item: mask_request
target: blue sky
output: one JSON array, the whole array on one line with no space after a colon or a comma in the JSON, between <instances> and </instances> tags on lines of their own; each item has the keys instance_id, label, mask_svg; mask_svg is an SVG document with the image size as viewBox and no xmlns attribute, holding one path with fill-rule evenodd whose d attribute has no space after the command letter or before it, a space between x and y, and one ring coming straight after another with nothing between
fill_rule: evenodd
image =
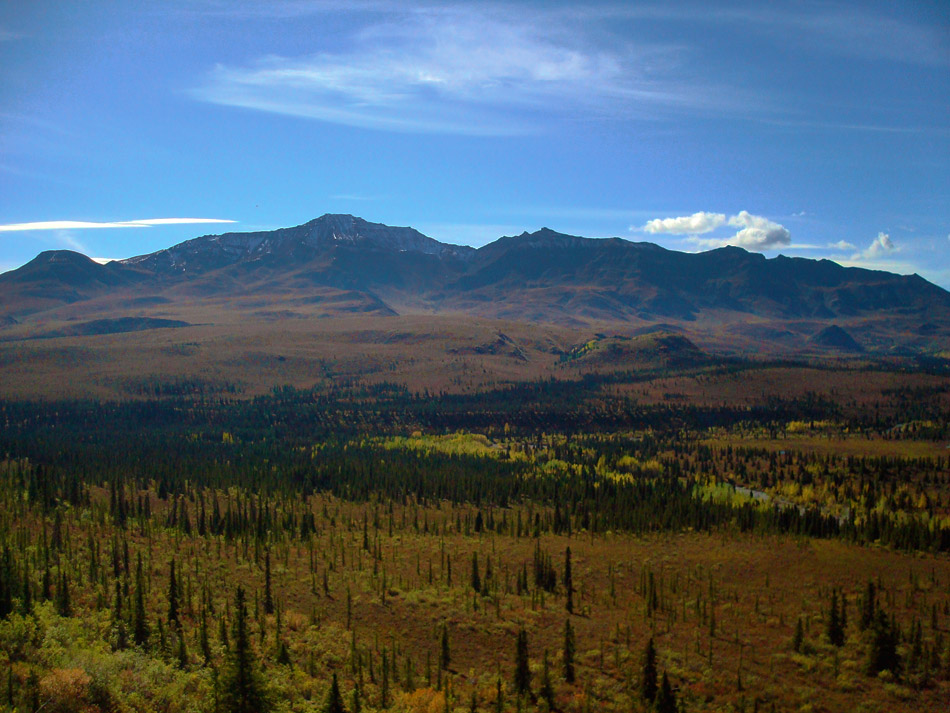
<instances>
[{"instance_id":1,"label":"blue sky","mask_svg":"<svg viewBox=\"0 0 950 713\"><path fill-rule=\"evenodd\" d=\"M210 231L265 229L298 224L327 212L351 213L393 225L411 225L440 240L479 246L500 236L545 227L585 236L618 236L693 251L732 243L764 253L833 258L845 264L919 274L950 288L950 6L946 2L828 3L477 3L183 0L63 3L37 1L0 4L0 270L16 267L47 248L72 248L101 259L146 253Z\"/></svg>"}]
</instances>

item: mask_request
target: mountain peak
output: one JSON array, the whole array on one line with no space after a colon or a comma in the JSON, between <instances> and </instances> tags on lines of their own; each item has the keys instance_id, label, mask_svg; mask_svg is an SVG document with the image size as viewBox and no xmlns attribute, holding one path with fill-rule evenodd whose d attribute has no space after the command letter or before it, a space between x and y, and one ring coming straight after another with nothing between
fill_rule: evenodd
<instances>
[{"instance_id":1,"label":"mountain peak","mask_svg":"<svg viewBox=\"0 0 950 713\"><path fill-rule=\"evenodd\" d=\"M676 320L689 323L701 317L744 326L752 315L758 320L804 320L789 329L802 348L810 334L835 319L850 329L859 320L899 319L902 335L925 321L935 326L919 336L920 348L931 348L950 327L950 294L918 277L905 277L800 258L770 258L735 246L688 254L619 238L585 238L545 228L499 239L478 249L439 242L410 227L393 227L348 214L328 213L297 226L266 231L204 235L152 254L102 266L73 251L45 251L24 267L0 276L0 302L5 313L15 318L59 304L76 302L120 288L128 295L160 296L165 300L242 297L253 294L275 302L325 299L326 290L338 290L350 307L430 313L468 313L486 317L572 324L599 322L635 323ZM836 329L817 337L807 348L851 349L855 346ZM875 331L862 321L860 336L872 349Z\"/></svg>"},{"instance_id":2,"label":"mountain peak","mask_svg":"<svg viewBox=\"0 0 950 713\"><path fill-rule=\"evenodd\" d=\"M441 243L410 227L394 227L368 221L353 215L328 213L300 225L268 231L238 232L202 236L151 254L130 258L122 262L158 272L177 274L207 271L238 263L301 264L317 257L343 250L420 253L434 256L463 259L475 252L472 248Z\"/></svg>"},{"instance_id":3,"label":"mountain peak","mask_svg":"<svg viewBox=\"0 0 950 713\"><path fill-rule=\"evenodd\" d=\"M30 261L27 265L45 265L49 264L78 265L96 264L95 261L83 254L76 251L64 249L58 250L48 250L40 252L34 259Z\"/></svg>"}]
</instances>

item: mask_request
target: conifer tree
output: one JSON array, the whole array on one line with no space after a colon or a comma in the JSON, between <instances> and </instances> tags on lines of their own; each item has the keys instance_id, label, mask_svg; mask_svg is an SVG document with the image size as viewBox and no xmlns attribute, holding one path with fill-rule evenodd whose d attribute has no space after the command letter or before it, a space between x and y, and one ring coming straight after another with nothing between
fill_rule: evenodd
<instances>
[{"instance_id":1,"label":"conifer tree","mask_svg":"<svg viewBox=\"0 0 950 713\"><path fill-rule=\"evenodd\" d=\"M542 676L539 692L540 698L547 702L549 709L554 709L554 692L550 676L548 652L546 648L543 653Z\"/></svg>"},{"instance_id":2,"label":"conifer tree","mask_svg":"<svg viewBox=\"0 0 950 713\"><path fill-rule=\"evenodd\" d=\"M177 650L177 661L179 668L186 669L188 665L188 657L184 632L182 630L180 626L177 633L177 641L178 645Z\"/></svg>"},{"instance_id":3,"label":"conifer tree","mask_svg":"<svg viewBox=\"0 0 950 713\"><path fill-rule=\"evenodd\" d=\"M441 634L441 644L439 664L440 670L447 670L450 663L450 656L449 639L446 624L443 622Z\"/></svg>"},{"instance_id":4,"label":"conifer tree","mask_svg":"<svg viewBox=\"0 0 950 713\"><path fill-rule=\"evenodd\" d=\"M390 696L389 691L389 671L388 656L386 648L384 646L382 653L381 677L380 694L380 707L384 709L389 708L389 700Z\"/></svg>"},{"instance_id":5,"label":"conifer tree","mask_svg":"<svg viewBox=\"0 0 950 713\"><path fill-rule=\"evenodd\" d=\"M228 628L225 618L223 614L219 619L218 637L222 647L226 651L230 651L229 637L227 632Z\"/></svg>"},{"instance_id":6,"label":"conifer tree","mask_svg":"<svg viewBox=\"0 0 950 713\"><path fill-rule=\"evenodd\" d=\"M27 616L31 614L33 609L32 590L29 571L25 570L23 574L21 591L20 606L20 612L23 616Z\"/></svg>"},{"instance_id":7,"label":"conifer tree","mask_svg":"<svg viewBox=\"0 0 950 713\"><path fill-rule=\"evenodd\" d=\"M176 574L175 560L173 558L170 563L170 574L168 594L168 614L167 618L170 625L180 626L179 616L178 593L178 588Z\"/></svg>"},{"instance_id":8,"label":"conifer tree","mask_svg":"<svg viewBox=\"0 0 950 713\"><path fill-rule=\"evenodd\" d=\"M128 647L127 634L125 622L122 611L122 599L121 584L118 578L115 582L115 595L112 615L113 619L113 625L115 632L115 646L116 650L122 650Z\"/></svg>"},{"instance_id":9,"label":"conifer tree","mask_svg":"<svg viewBox=\"0 0 950 713\"><path fill-rule=\"evenodd\" d=\"M264 610L266 614L274 614L274 607L272 593L271 570L270 551L268 547L265 554L265 581L264 604Z\"/></svg>"},{"instance_id":10,"label":"conifer tree","mask_svg":"<svg viewBox=\"0 0 950 713\"><path fill-rule=\"evenodd\" d=\"M875 618L876 604L876 590L873 582L869 580L861 605L859 624L860 631L865 631L873 622Z\"/></svg>"},{"instance_id":11,"label":"conifer tree","mask_svg":"<svg viewBox=\"0 0 950 713\"><path fill-rule=\"evenodd\" d=\"M472 560L471 579L471 588L477 593L481 591L481 583L478 563L477 552L473 552Z\"/></svg>"},{"instance_id":12,"label":"conifer tree","mask_svg":"<svg viewBox=\"0 0 950 713\"><path fill-rule=\"evenodd\" d=\"M6 618L13 610L13 598L16 587L15 581L17 577L10 549L5 545L0 560L0 619Z\"/></svg>"},{"instance_id":13,"label":"conifer tree","mask_svg":"<svg viewBox=\"0 0 950 713\"><path fill-rule=\"evenodd\" d=\"M528 641L527 633L523 627L518 634L516 644L516 654L514 678L515 688L519 694L525 694L530 693L530 675Z\"/></svg>"},{"instance_id":14,"label":"conifer tree","mask_svg":"<svg viewBox=\"0 0 950 713\"><path fill-rule=\"evenodd\" d=\"M573 629L569 618L565 622L563 654L563 668L565 681L568 683L574 683L575 679L574 658L575 652L575 642Z\"/></svg>"},{"instance_id":15,"label":"conifer tree","mask_svg":"<svg viewBox=\"0 0 950 713\"><path fill-rule=\"evenodd\" d=\"M837 590L833 588L831 599L826 631L829 642L838 648L844 644L844 629L842 623L841 615L839 611L838 597Z\"/></svg>"},{"instance_id":16,"label":"conifer tree","mask_svg":"<svg viewBox=\"0 0 950 713\"><path fill-rule=\"evenodd\" d=\"M797 653L801 653L802 651L804 640L804 633L802 620L800 616L797 621L795 632L793 637L792 646L793 650Z\"/></svg>"},{"instance_id":17,"label":"conifer tree","mask_svg":"<svg viewBox=\"0 0 950 713\"><path fill-rule=\"evenodd\" d=\"M286 642L282 639L280 639L278 644L276 660L278 664L285 666L292 666L293 664Z\"/></svg>"},{"instance_id":18,"label":"conifer tree","mask_svg":"<svg viewBox=\"0 0 950 713\"><path fill-rule=\"evenodd\" d=\"M212 655L210 647L210 641L208 632L207 617L207 611L202 607L201 614L201 619L199 637L199 643L202 655L206 666L211 664Z\"/></svg>"},{"instance_id":19,"label":"conifer tree","mask_svg":"<svg viewBox=\"0 0 950 713\"><path fill-rule=\"evenodd\" d=\"M656 697L658 685L658 678L656 662L656 652L652 636L647 643L643 656L640 683L640 694L642 699L652 702Z\"/></svg>"},{"instance_id":20,"label":"conifer tree","mask_svg":"<svg viewBox=\"0 0 950 713\"><path fill-rule=\"evenodd\" d=\"M334 672L324 705L322 709L322 713L346 713L346 711L340 691L336 672Z\"/></svg>"},{"instance_id":21,"label":"conifer tree","mask_svg":"<svg viewBox=\"0 0 950 713\"><path fill-rule=\"evenodd\" d=\"M574 609L573 598L572 566L571 563L571 551L570 547L566 547L565 558L564 582L566 593L566 610L572 614Z\"/></svg>"},{"instance_id":22,"label":"conifer tree","mask_svg":"<svg viewBox=\"0 0 950 713\"><path fill-rule=\"evenodd\" d=\"M897 646L899 637L892 624L882 610L878 609L869 628L870 633L869 638L866 665L867 674L874 675L884 670L889 670L896 676L900 674L901 662L900 656L897 651Z\"/></svg>"},{"instance_id":23,"label":"conifer tree","mask_svg":"<svg viewBox=\"0 0 950 713\"><path fill-rule=\"evenodd\" d=\"M65 572L61 571L59 585L56 592L56 610L59 615L63 617L70 617L72 611L68 583Z\"/></svg>"},{"instance_id":24,"label":"conifer tree","mask_svg":"<svg viewBox=\"0 0 950 713\"><path fill-rule=\"evenodd\" d=\"M659 688L654 705L656 713L677 713L677 707L676 698L670 683L666 672L664 671L662 678L662 682Z\"/></svg>"},{"instance_id":25,"label":"conifer tree","mask_svg":"<svg viewBox=\"0 0 950 713\"><path fill-rule=\"evenodd\" d=\"M229 666L223 677L223 708L226 713L265 713L271 709L271 704L253 657L248 626L248 612L244 589L239 584L235 599L234 622L232 633L233 645L230 654Z\"/></svg>"}]
</instances>

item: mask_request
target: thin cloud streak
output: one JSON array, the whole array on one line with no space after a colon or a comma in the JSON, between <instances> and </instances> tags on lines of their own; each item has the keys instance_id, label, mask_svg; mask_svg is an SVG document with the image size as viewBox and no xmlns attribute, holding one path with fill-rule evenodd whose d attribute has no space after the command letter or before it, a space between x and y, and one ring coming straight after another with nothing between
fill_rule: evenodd
<instances>
[{"instance_id":1,"label":"thin cloud streak","mask_svg":"<svg viewBox=\"0 0 950 713\"><path fill-rule=\"evenodd\" d=\"M47 230L101 229L128 228L143 228L166 225L221 223L234 223L238 221L223 219L199 218L153 218L139 220L107 222L100 222L65 220L55 221L41 221L0 225L0 232L13 232Z\"/></svg>"}]
</instances>

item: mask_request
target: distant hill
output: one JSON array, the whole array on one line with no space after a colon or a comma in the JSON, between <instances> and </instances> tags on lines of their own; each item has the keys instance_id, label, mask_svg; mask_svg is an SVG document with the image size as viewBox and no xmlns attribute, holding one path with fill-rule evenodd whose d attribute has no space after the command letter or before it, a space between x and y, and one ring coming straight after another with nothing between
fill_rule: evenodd
<instances>
[{"instance_id":1,"label":"distant hill","mask_svg":"<svg viewBox=\"0 0 950 713\"><path fill-rule=\"evenodd\" d=\"M68 307L69 319L179 318L182 307L245 310L256 319L363 313L383 315L447 314L591 328L607 324L629 325L628 335L653 331L699 333L746 351L762 347L785 351L815 347L847 352L895 349L932 352L950 342L950 293L921 278L843 266L827 260L779 257L772 259L733 246L696 254L668 250L652 243L570 236L547 229L501 238L479 249L442 243L408 227L391 227L347 215L325 215L302 225L271 231L202 236L160 251L102 265L72 251L46 251L23 267L0 275L0 329L29 331L31 321L58 319Z\"/></svg>"},{"instance_id":2,"label":"distant hill","mask_svg":"<svg viewBox=\"0 0 950 713\"><path fill-rule=\"evenodd\" d=\"M810 338L810 343L823 347L841 350L851 352L860 352L864 350L859 343L846 331L837 325L831 325L821 330Z\"/></svg>"},{"instance_id":3,"label":"distant hill","mask_svg":"<svg viewBox=\"0 0 950 713\"><path fill-rule=\"evenodd\" d=\"M124 333L163 328L174 328L191 326L185 321L153 318L122 317L124 318L94 320L71 325L43 333L36 336L44 338L51 338L63 336L86 336Z\"/></svg>"},{"instance_id":4,"label":"distant hill","mask_svg":"<svg viewBox=\"0 0 950 713\"><path fill-rule=\"evenodd\" d=\"M565 361L582 363L586 366L590 365L628 368L632 366L674 367L695 366L707 361L708 357L689 339L681 335L662 332L656 332L634 337L613 337L599 336L583 344L577 346L561 357Z\"/></svg>"}]
</instances>

